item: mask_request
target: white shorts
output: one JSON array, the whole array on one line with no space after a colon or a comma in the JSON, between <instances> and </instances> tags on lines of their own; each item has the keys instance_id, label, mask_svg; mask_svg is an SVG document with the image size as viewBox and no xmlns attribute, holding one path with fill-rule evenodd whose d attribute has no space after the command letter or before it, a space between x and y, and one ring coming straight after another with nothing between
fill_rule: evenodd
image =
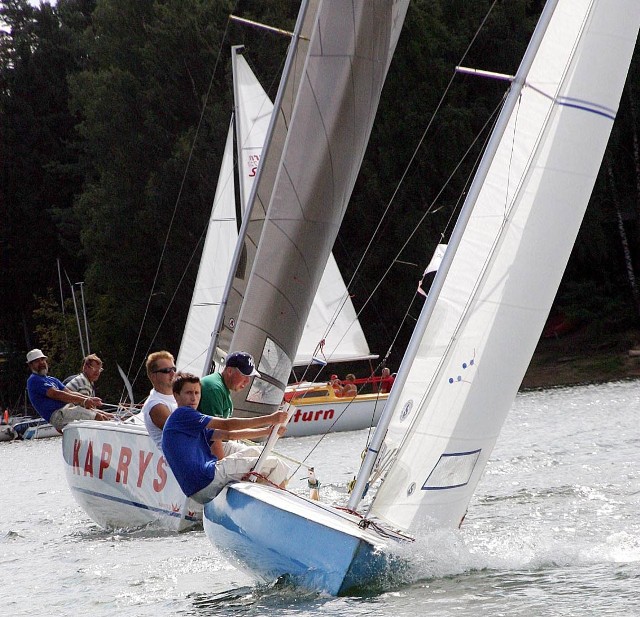
<instances>
[{"instance_id":1,"label":"white shorts","mask_svg":"<svg viewBox=\"0 0 640 617\"><path fill-rule=\"evenodd\" d=\"M234 480L240 481L252 470L263 448L255 446L248 446L236 441L230 441L223 444L224 458L216 462L214 480L204 488L190 496L195 501L203 504L213 499L225 485ZM291 470L287 464L275 456L268 456L261 473L275 484L280 485L287 480Z\"/></svg>"}]
</instances>

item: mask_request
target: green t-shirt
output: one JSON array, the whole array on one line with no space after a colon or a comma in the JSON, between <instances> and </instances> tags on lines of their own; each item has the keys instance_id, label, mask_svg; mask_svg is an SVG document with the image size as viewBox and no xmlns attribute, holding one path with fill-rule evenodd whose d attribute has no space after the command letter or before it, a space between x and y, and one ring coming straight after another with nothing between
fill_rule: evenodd
<instances>
[{"instance_id":1,"label":"green t-shirt","mask_svg":"<svg viewBox=\"0 0 640 617\"><path fill-rule=\"evenodd\" d=\"M233 405L230 392L225 384L221 373L215 372L201 378L201 400L198 408L200 412L206 415L227 418L233 413Z\"/></svg>"}]
</instances>

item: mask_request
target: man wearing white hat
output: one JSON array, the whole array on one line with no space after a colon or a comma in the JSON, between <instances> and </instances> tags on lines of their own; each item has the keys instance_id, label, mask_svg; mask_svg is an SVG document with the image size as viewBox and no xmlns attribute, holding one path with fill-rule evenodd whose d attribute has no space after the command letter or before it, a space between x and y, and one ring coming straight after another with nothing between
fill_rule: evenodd
<instances>
[{"instance_id":1,"label":"man wearing white hat","mask_svg":"<svg viewBox=\"0 0 640 617\"><path fill-rule=\"evenodd\" d=\"M112 414L95 410L103 404L100 398L93 396L86 396L78 392L74 392L65 386L59 379L48 375L48 369L47 356L39 349L33 349L27 353L26 359L29 367L32 372L27 381L27 388L30 401L40 416L60 431L66 425L75 420L108 420L113 418Z\"/></svg>"}]
</instances>

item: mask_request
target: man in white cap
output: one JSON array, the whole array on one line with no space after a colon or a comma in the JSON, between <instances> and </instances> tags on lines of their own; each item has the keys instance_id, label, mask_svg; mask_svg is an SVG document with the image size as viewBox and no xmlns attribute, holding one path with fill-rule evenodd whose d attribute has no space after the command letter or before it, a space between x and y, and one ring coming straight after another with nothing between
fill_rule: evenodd
<instances>
[{"instance_id":1,"label":"man in white cap","mask_svg":"<svg viewBox=\"0 0 640 617\"><path fill-rule=\"evenodd\" d=\"M242 390L250 383L252 377L261 375L256 369L253 357L247 352L235 352L228 355L225 361L225 368L221 373L215 372L200 379L201 391L201 400L198 408L200 412L206 415L228 418L232 415L233 407L231 392Z\"/></svg>"},{"instance_id":2,"label":"man in white cap","mask_svg":"<svg viewBox=\"0 0 640 617\"><path fill-rule=\"evenodd\" d=\"M26 359L29 367L32 372L27 381L27 388L30 401L40 416L60 431L65 426L74 420L92 419L97 420L108 420L113 418L112 414L95 410L103 404L100 398L93 396L86 396L78 392L73 392L58 379L48 375L48 369L47 356L39 349L33 349L27 353Z\"/></svg>"}]
</instances>

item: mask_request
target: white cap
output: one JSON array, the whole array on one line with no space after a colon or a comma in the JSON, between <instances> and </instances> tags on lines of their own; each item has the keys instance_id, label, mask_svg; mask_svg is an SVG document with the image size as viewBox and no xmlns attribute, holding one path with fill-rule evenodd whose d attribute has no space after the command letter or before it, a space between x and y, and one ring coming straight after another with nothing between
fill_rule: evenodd
<instances>
[{"instance_id":1,"label":"white cap","mask_svg":"<svg viewBox=\"0 0 640 617\"><path fill-rule=\"evenodd\" d=\"M26 358L27 359L27 363L30 363L35 360L42 358L47 358L47 356L39 349L33 349L27 353Z\"/></svg>"}]
</instances>

